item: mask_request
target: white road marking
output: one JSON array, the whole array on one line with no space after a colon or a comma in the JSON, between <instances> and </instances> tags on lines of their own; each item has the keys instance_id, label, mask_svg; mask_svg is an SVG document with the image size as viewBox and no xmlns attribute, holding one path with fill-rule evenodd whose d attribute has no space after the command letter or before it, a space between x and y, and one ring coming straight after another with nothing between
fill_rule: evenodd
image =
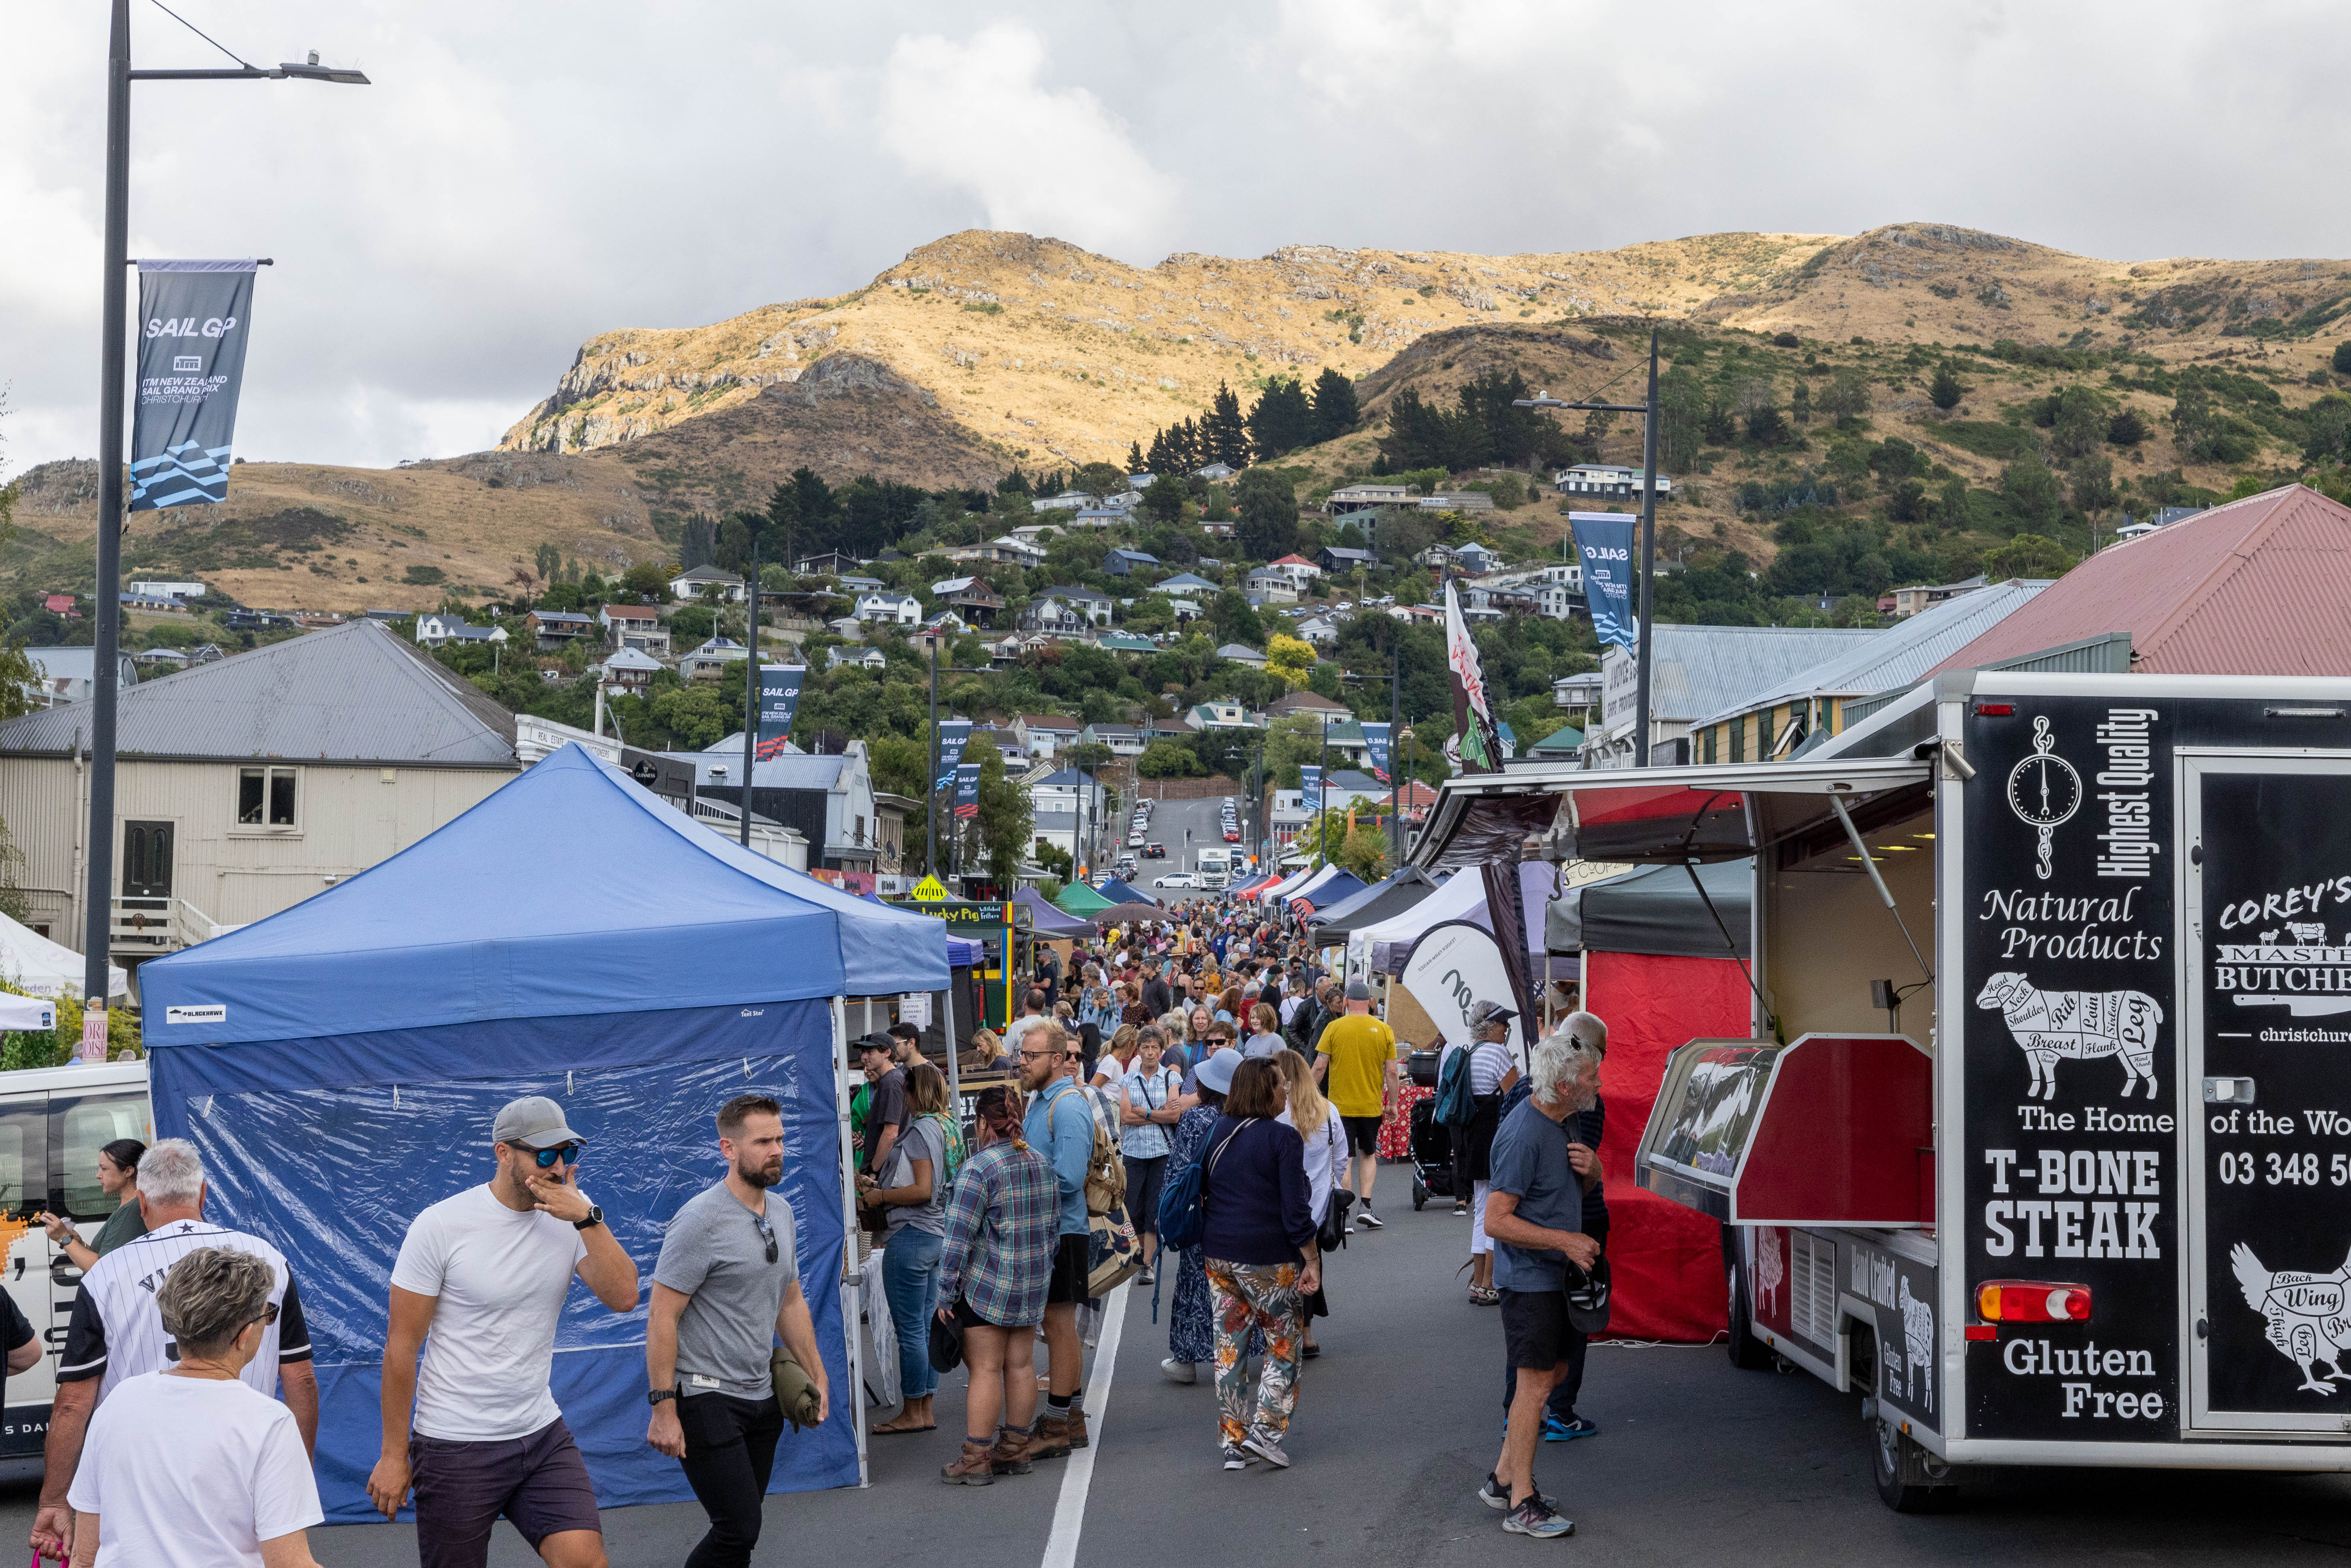
<instances>
[{"instance_id":1,"label":"white road marking","mask_svg":"<svg viewBox=\"0 0 2351 1568\"><path fill-rule=\"evenodd\" d=\"M1106 1301L1103 1326L1095 1349L1095 1368L1084 1397L1091 1446L1072 1452L1067 1460L1049 1540L1042 1558L1042 1568L1074 1568L1094 1462L1105 1427L1108 1403L1129 1293L1129 1283L1121 1283Z\"/></svg>"}]
</instances>

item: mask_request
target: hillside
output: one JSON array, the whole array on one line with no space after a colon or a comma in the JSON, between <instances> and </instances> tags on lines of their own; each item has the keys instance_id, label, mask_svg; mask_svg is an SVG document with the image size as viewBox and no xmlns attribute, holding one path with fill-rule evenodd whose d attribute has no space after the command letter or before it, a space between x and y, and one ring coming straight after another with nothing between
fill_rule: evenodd
<instances>
[{"instance_id":1,"label":"hillside","mask_svg":"<svg viewBox=\"0 0 2351 1568\"><path fill-rule=\"evenodd\" d=\"M1660 519L1681 537L1774 557L1773 502L1841 472L1845 507L1883 508L1895 485L1878 444L1892 435L1917 447L1917 482L1997 486L2010 460L2044 448L2045 398L2080 386L2103 416L2135 413L2145 437L2108 448L2126 507L2227 491L2240 476L2294 470L2304 443L2298 411L2344 383L2328 367L2351 322L2351 262L2105 261L1946 225L1897 224L1857 236L1719 234L1594 252L1504 256L1290 246L1253 261L1181 254L1140 269L1050 239L973 230L924 246L852 295L762 308L704 328L618 329L596 337L496 451L377 471L296 464L238 464L225 507L139 516L125 557L140 573L204 577L246 603L325 609L408 608L510 591L542 544L602 571L673 557L684 517L760 502L778 479L803 464L836 483L864 474L927 489L988 485L1007 469L1119 460L1163 426L1202 415L1221 383L1249 402L1270 378L1335 369L1355 379L1366 419L1359 432L1286 460L1323 482L1368 471L1399 396L1441 405L1489 371L1563 396L1638 401L1648 326L1664 324L1668 380L1682 401L1663 455L1678 490ZM25 475L20 534L0 560L16 588L88 591L96 469L86 462L47 464ZM1573 419L1580 449L1612 462L1638 461L1640 421ZM1502 514L1497 535L1527 549L1555 541L1562 523L1549 504ZM2181 392L2215 402L2219 435L2181 449L2173 415ZM1798 401L1856 381L1866 391L1857 417L1805 422ZM1786 408L1792 439L1760 444L1741 434L1755 403ZM1948 359L1965 397L1946 412L1928 393Z\"/></svg>"}]
</instances>

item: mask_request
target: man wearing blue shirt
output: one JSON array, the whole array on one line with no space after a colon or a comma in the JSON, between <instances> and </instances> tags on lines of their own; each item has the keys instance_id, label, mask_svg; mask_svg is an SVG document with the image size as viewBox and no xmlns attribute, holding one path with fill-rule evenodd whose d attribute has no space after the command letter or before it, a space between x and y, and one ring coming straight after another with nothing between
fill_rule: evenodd
<instances>
[{"instance_id":1,"label":"man wearing blue shirt","mask_svg":"<svg viewBox=\"0 0 2351 1568\"><path fill-rule=\"evenodd\" d=\"M1049 1354L1048 1412L1039 1424L1027 1456L1031 1459L1066 1457L1073 1448L1090 1446L1082 1410L1074 1406L1081 1380L1083 1354L1077 1324L1077 1308L1089 1299L1089 1230L1085 1183L1093 1151L1096 1123L1088 1101L1064 1071L1071 1041L1060 1024L1048 1021L1030 1029L1020 1038L1019 1067L1021 1086L1031 1097L1023 1125L1026 1143L1046 1155L1053 1169L1058 1200L1058 1242L1048 1289L1044 1332Z\"/></svg>"},{"instance_id":2,"label":"man wearing blue shirt","mask_svg":"<svg viewBox=\"0 0 2351 1568\"><path fill-rule=\"evenodd\" d=\"M1533 1051L1528 1076L1533 1092L1505 1119L1493 1142L1485 1229L1496 1245L1495 1271L1509 1359L1517 1379L1502 1453L1479 1496L1491 1506L1506 1510L1505 1531L1543 1538L1571 1534L1573 1526L1534 1486L1531 1467L1548 1396L1569 1365L1573 1336L1566 1296L1568 1261L1587 1270L1599 1259L1599 1245L1583 1228L1583 1188L1572 1155L1568 1122L1593 1103L1597 1092L1599 1055L1572 1034L1562 1030L1543 1040Z\"/></svg>"}]
</instances>

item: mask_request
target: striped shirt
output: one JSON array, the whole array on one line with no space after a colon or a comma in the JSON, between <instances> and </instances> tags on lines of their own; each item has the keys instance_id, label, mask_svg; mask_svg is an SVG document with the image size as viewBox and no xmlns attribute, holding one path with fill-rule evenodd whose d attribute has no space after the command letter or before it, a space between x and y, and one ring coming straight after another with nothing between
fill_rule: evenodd
<instances>
[{"instance_id":1,"label":"striped shirt","mask_svg":"<svg viewBox=\"0 0 2351 1568\"><path fill-rule=\"evenodd\" d=\"M99 1397L101 1404L124 1378L166 1369L177 1362L177 1348L162 1324L155 1295L174 1263L200 1248L221 1248L260 1257L271 1264L277 1281L268 1299L281 1308L277 1322L265 1326L259 1351L239 1376L265 1396L277 1396L280 1364L311 1359L311 1351L295 1287L285 1258L266 1241L198 1220L179 1220L125 1243L98 1260L84 1277L69 1319L67 1342L57 1375L60 1383L102 1378Z\"/></svg>"},{"instance_id":2,"label":"striped shirt","mask_svg":"<svg viewBox=\"0 0 2351 1568\"><path fill-rule=\"evenodd\" d=\"M938 1300L950 1305L960 1296L984 1322L1005 1327L1025 1327L1042 1322L1059 1224L1059 1195L1052 1167L1036 1149L1018 1149L1009 1141L994 1144L972 1155L956 1180L946 1224Z\"/></svg>"}]
</instances>

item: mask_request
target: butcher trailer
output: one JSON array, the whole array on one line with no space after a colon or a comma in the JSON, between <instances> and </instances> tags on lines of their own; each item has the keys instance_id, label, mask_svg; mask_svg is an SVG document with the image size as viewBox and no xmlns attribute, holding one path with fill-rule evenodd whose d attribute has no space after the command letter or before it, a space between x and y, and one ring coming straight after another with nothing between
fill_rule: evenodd
<instances>
[{"instance_id":1,"label":"butcher trailer","mask_svg":"<svg viewBox=\"0 0 2351 1568\"><path fill-rule=\"evenodd\" d=\"M1941 1507L1972 1464L2335 1470L2351 1467L2351 680L1948 672L1787 761L1601 771L1541 767L1451 779L1413 857L1426 870L1514 855L1529 835L1547 835L1552 858L1695 865L1753 857L1751 1039L1694 1040L1674 1051L1636 1159L1643 1186L1726 1222L1731 1360L1743 1368L1790 1363L1864 1398L1881 1495L1905 1512Z\"/></svg>"}]
</instances>

